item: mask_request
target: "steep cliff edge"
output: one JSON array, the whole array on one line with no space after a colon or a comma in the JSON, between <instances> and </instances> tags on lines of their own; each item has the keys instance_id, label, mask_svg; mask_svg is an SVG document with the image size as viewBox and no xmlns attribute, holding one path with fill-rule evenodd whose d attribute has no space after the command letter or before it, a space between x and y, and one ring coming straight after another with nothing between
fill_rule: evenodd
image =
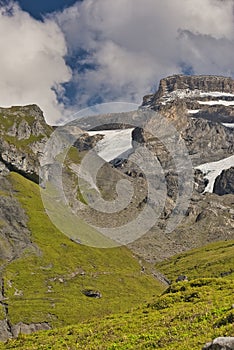
<instances>
[{"instance_id":1,"label":"steep cliff edge","mask_svg":"<svg viewBox=\"0 0 234 350\"><path fill-rule=\"evenodd\" d=\"M0 173L8 170L15 171L32 180L38 182L39 161L42 155L45 144L53 130L53 128L47 124L44 118L43 113L37 105L29 105L27 106L23 106L7 108L0 108Z\"/></svg>"},{"instance_id":2,"label":"steep cliff edge","mask_svg":"<svg viewBox=\"0 0 234 350\"><path fill-rule=\"evenodd\" d=\"M231 127L234 120L234 80L230 78L215 76L193 76L175 75L161 80L158 91L154 94L143 97L142 108L148 108L157 111L170 120L180 132L185 142L194 165L195 166L204 163L219 160L234 154L234 133ZM147 142L147 138L142 135L138 132L140 138Z\"/></svg>"}]
</instances>

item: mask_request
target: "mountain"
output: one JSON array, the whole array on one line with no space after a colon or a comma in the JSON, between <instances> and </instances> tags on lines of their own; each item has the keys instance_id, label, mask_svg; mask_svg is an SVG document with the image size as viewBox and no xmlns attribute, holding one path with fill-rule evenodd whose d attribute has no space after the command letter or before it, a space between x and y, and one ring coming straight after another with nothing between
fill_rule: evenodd
<instances>
[{"instance_id":1,"label":"mountain","mask_svg":"<svg viewBox=\"0 0 234 350\"><path fill-rule=\"evenodd\" d=\"M232 125L234 121L234 84L232 79L223 77L213 76L187 76L180 75L169 77L161 80L158 91L155 94L144 97L142 107L152 109L159 112L173 122L175 126L179 128L185 142L194 165L199 165L206 162L217 161L230 155L233 155L234 149L233 134ZM143 137L142 134L135 137Z\"/></svg>"},{"instance_id":2,"label":"mountain","mask_svg":"<svg viewBox=\"0 0 234 350\"><path fill-rule=\"evenodd\" d=\"M142 177L142 171L134 163L134 158L139 148L143 146L150 150L157 157L165 175L157 184L158 188L166 183L167 189L167 195L164 209L156 225L146 234L128 246L142 258L152 262L164 259L174 254L215 241L230 239L234 238L233 213L233 197L217 196L214 187L215 181L222 171L227 171L234 165L233 114L234 97L233 84L233 79L215 76L191 76L176 75L161 80L158 91L154 94L143 98L143 103L139 110L131 112L101 115L94 118L90 117L79 120L78 125L83 128L103 134L103 138L100 144L107 144L108 161L110 160L112 151L116 158L111 161L114 169L108 171L108 175L103 173L99 176L104 178L102 185L107 196L115 192L112 180L108 189L108 178L114 178L109 174L115 171L122 175L122 179L128 179L137 189L132 205L138 210L133 212L131 204L127 209L110 216L98 213L90 208L87 215L92 216L94 222L111 226L115 222L116 226L135 217L140 209L144 208L144 201L147 201L147 185ZM166 233L165 228L176 205L181 184L177 181L192 182L193 189L183 221L173 232ZM161 140L171 125L179 134L166 136L167 146L170 140L175 140L172 148L183 141L188 152L189 158L192 162L193 172L187 176L187 170L182 161L180 175L177 170L172 157ZM116 142L114 136L119 140L118 146L123 154L127 151L127 160L120 154L116 156ZM229 194L233 195L230 175L228 182ZM117 137L120 132L127 137L123 140ZM105 136L112 129L112 139ZM158 138L153 135L150 130L156 130ZM132 148L129 147L129 142L132 137ZM105 156L100 148L100 155ZM120 125L126 130L121 131ZM155 172L153 167L151 176ZM136 126L141 123L142 127Z\"/></svg>"},{"instance_id":3,"label":"mountain","mask_svg":"<svg viewBox=\"0 0 234 350\"><path fill-rule=\"evenodd\" d=\"M178 349L192 348L199 349L209 340L220 335L231 335L233 280L234 201L233 182L233 131L234 81L230 78L214 76L190 76L176 75L161 80L158 91L143 98L143 103L137 111L86 117L70 123L61 129L47 125L42 112L36 105L0 108L0 258L1 262L0 289L0 339L5 341L22 333L53 329L48 332L9 341L3 345L7 349L57 348L86 348L89 340L91 349L155 348ZM101 166L95 176L82 170L83 161L94 150L91 166ZM152 215L158 210L157 201L163 204L156 221L151 225L149 216L137 221L144 209L150 206ZM63 178L62 189L75 217L70 214L60 195L60 170ZM113 241L111 234L122 226L125 241ZM172 217L182 212L181 218L171 231L167 229ZM151 179L157 194L156 198L151 198L147 181ZM102 197L103 201L96 202L108 210L101 212L90 199ZM131 200L123 208L118 201L118 193ZM106 237L96 233L93 227L105 227ZM180 276L186 276L189 281L175 282ZM52 152L47 155L48 140ZM136 222L133 230L127 223ZM120 179L123 187L115 186ZM182 149L182 158L176 158ZM50 217L57 219L52 224ZM146 232L140 232L149 226ZM157 333L152 327L154 323Z\"/></svg>"}]
</instances>

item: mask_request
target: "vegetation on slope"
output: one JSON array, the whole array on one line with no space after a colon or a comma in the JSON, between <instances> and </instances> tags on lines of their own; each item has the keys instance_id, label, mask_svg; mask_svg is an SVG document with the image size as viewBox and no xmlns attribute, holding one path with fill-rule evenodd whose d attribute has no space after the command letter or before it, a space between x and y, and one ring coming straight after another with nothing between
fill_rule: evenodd
<instances>
[{"instance_id":1,"label":"vegetation on slope","mask_svg":"<svg viewBox=\"0 0 234 350\"><path fill-rule=\"evenodd\" d=\"M55 350L66 349L73 350L77 349L102 350L146 349L185 350L200 350L207 341L219 336L227 336L234 335L233 329L234 311L231 306L233 301L233 280L229 278L207 278L172 284L164 293L149 304L126 313L113 315L78 325L25 336L21 335L17 340L11 340L4 344L4 349L15 349L34 350L51 349Z\"/></svg>"},{"instance_id":2,"label":"vegetation on slope","mask_svg":"<svg viewBox=\"0 0 234 350\"><path fill-rule=\"evenodd\" d=\"M125 312L97 318L76 325L33 334L29 336L21 335L17 340L10 340L2 346L6 349L13 349L36 350L51 349L55 350L66 349L73 350L77 349L102 350L131 349L200 350L205 343L219 336L234 336L234 330L233 326L234 320L233 297L234 290L233 277L231 266L233 266L233 242L218 242L174 257L156 265L162 271L173 280L177 276L185 273L190 277L189 281L174 283L159 296L151 297L148 302ZM230 272L219 278L221 272Z\"/></svg>"},{"instance_id":3,"label":"vegetation on slope","mask_svg":"<svg viewBox=\"0 0 234 350\"><path fill-rule=\"evenodd\" d=\"M10 178L14 187L16 196L21 203L29 217L28 227L32 233L32 243L34 247L34 253L25 251L23 256L9 264L4 273L5 296L7 301L10 322L14 324L21 322L27 323L48 321L52 327L73 324L94 317L102 317L109 313L125 311L143 302L162 291L162 286L152 277L141 272L141 268L137 260L133 258L132 253L125 248L101 249L93 248L77 244L61 233L50 221L45 212L40 196L39 186L15 173L11 173ZM81 292L86 289L99 290L103 297L99 299L88 298Z\"/></svg>"},{"instance_id":4,"label":"vegetation on slope","mask_svg":"<svg viewBox=\"0 0 234 350\"><path fill-rule=\"evenodd\" d=\"M156 268L166 275L169 279L173 281L177 276L182 275L186 275L190 279L202 277L219 277L234 274L234 241L216 242L203 247L191 250L182 254L178 254L162 262L156 264Z\"/></svg>"}]
</instances>

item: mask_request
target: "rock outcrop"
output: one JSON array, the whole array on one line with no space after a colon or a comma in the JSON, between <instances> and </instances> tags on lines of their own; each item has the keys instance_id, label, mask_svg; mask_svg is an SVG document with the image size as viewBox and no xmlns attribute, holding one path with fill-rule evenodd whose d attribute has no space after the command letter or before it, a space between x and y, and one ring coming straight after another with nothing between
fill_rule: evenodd
<instances>
[{"instance_id":1,"label":"rock outcrop","mask_svg":"<svg viewBox=\"0 0 234 350\"><path fill-rule=\"evenodd\" d=\"M34 249L31 240L31 233L27 227L27 223L28 219L23 209L18 201L14 195L14 191L11 184L9 180L5 177L0 176L0 256L2 261L6 260L9 262L18 257L22 254L25 249L29 249L30 250Z\"/></svg>"},{"instance_id":2,"label":"rock outcrop","mask_svg":"<svg viewBox=\"0 0 234 350\"><path fill-rule=\"evenodd\" d=\"M78 137L78 138L74 144L74 145L78 150L82 152L83 151L87 151L94 148L98 141L99 141L103 139L103 135L99 134L91 136L87 133L85 133Z\"/></svg>"},{"instance_id":3,"label":"rock outcrop","mask_svg":"<svg viewBox=\"0 0 234 350\"><path fill-rule=\"evenodd\" d=\"M11 327L12 336L14 337L18 337L20 333L21 334L30 334L34 332L45 330L50 330L51 328L51 326L46 322L38 323L26 324L22 322L19 323Z\"/></svg>"},{"instance_id":4,"label":"rock outcrop","mask_svg":"<svg viewBox=\"0 0 234 350\"><path fill-rule=\"evenodd\" d=\"M30 106L5 108L0 108L0 163L5 165L4 169L2 164L0 167L0 172L4 172L6 168L11 171L15 171L36 182L38 182L39 161L43 151L46 142L53 130L53 128L46 124L43 113L38 106L34 105L28 105Z\"/></svg>"},{"instance_id":5,"label":"rock outcrop","mask_svg":"<svg viewBox=\"0 0 234 350\"><path fill-rule=\"evenodd\" d=\"M234 94L234 80L230 77L215 76L205 75L194 76L178 75L174 75L163 79L160 82L158 91L155 93L154 98L159 99L165 95L165 94L173 92L177 90L187 90L194 91L199 90L203 92L218 92Z\"/></svg>"},{"instance_id":6,"label":"rock outcrop","mask_svg":"<svg viewBox=\"0 0 234 350\"><path fill-rule=\"evenodd\" d=\"M222 172L216 179L215 181L214 188L213 192L219 195L232 194L234 194L234 167L229 168L231 169L223 170Z\"/></svg>"},{"instance_id":7,"label":"rock outcrop","mask_svg":"<svg viewBox=\"0 0 234 350\"><path fill-rule=\"evenodd\" d=\"M202 350L234 350L234 337L219 337L217 338L211 342L206 344L203 348Z\"/></svg>"},{"instance_id":8,"label":"rock outcrop","mask_svg":"<svg viewBox=\"0 0 234 350\"><path fill-rule=\"evenodd\" d=\"M181 134L185 142L194 165L198 165L202 163L214 161L227 157L234 153L234 134L232 128L228 128L234 121L234 79L215 76L192 76L176 75L161 80L158 91L155 94L144 97L142 107L154 110L160 113L174 124L174 125ZM138 140L134 134L136 141L144 139L144 143L148 141L138 133Z\"/></svg>"}]
</instances>

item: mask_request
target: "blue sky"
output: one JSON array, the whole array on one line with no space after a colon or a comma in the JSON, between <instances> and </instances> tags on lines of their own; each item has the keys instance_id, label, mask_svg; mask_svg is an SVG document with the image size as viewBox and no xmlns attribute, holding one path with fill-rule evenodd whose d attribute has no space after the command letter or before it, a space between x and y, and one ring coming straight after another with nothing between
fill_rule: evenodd
<instances>
[{"instance_id":1,"label":"blue sky","mask_svg":"<svg viewBox=\"0 0 234 350\"><path fill-rule=\"evenodd\" d=\"M43 15L56 11L62 11L64 8L69 7L74 4L77 0L19 0L18 2L23 10L27 11L34 17L38 19L41 19Z\"/></svg>"},{"instance_id":2,"label":"blue sky","mask_svg":"<svg viewBox=\"0 0 234 350\"><path fill-rule=\"evenodd\" d=\"M233 0L86 0L80 1L66 0L0 0L0 46L4 48L0 56L0 106L6 106L34 103L38 104L44 111L47 121L53 124L67 119L82 108L104 102L127 102L141 104L143 96L156 90L160 79L166 76L179 73L190 74L209 74L230 76L234 77L234 21Z\"/></svg>"}]
</instances>

